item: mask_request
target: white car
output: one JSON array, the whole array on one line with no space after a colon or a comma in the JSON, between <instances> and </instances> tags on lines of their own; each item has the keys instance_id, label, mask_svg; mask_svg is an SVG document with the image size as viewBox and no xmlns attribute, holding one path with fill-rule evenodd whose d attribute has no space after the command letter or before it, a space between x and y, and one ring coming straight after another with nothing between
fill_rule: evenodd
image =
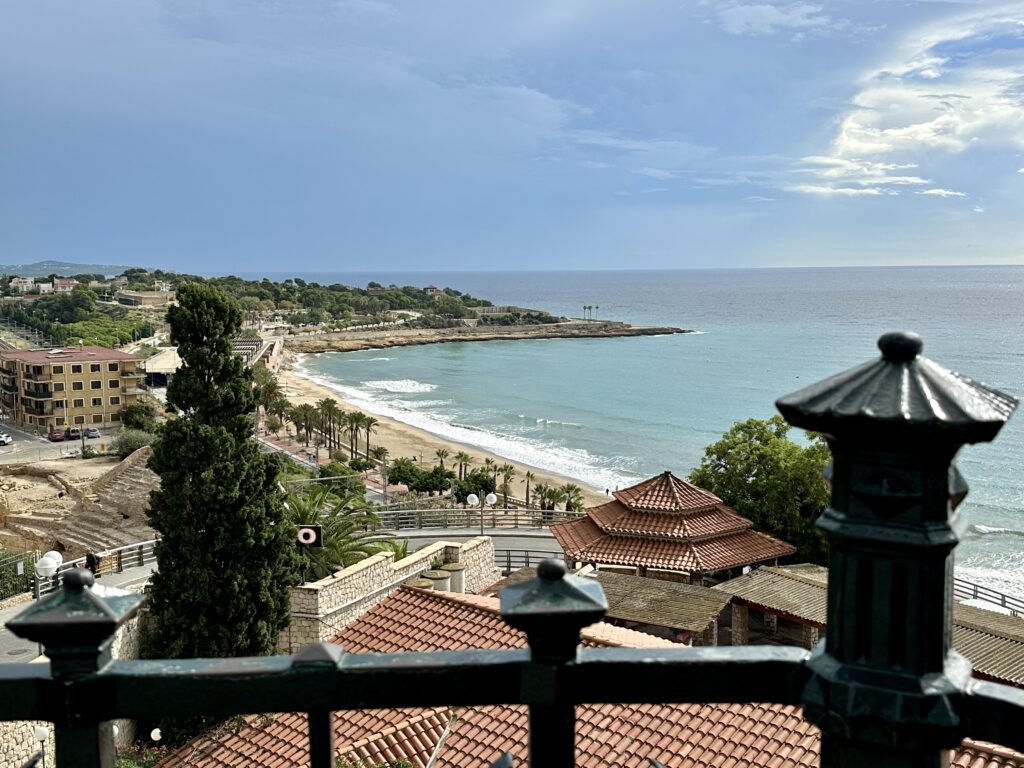
<instances>
[{"instance_id":1,"label":"white car","mask_svg":"<svg viewBox=\"0 0 1024 768\"><path fill-rule=\"evenodd\" d=\"M12 445L14 441L10 435L6 433L0 433L0 445L6 446L8 445Z\"/></svg>"}]
</instances>

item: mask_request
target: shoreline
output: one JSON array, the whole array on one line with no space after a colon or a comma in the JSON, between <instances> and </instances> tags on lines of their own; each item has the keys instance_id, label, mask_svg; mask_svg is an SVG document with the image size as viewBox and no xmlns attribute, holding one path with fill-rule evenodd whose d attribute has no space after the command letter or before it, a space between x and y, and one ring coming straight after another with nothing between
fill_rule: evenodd
<instances>
[{"instance_id":1,"label":"shoreline","mask_svg":"<svg viewBox=\"0 0 1024 768\"><path fill-rule=\"evenodd\" d=\"M568 483L574 483L582 489L585 506L593 506L610 500L604 491L575 478L509 459L491 451L444 437L376 412L362 405L354 406L335 390L296 372L293 368L297 351L285 349L283 362L277 373L279 384L285 397L294 404L311 403L327 398L335 400L343 410L359 410L379 420L371 437L371 446L383 446L388 449L390 461L400 457L422 457L423 464L430 466L437 464L436 451L440 449L450 451L445 461L446 467L456 463L453 457L462 450L474 457L470 469L482 467L486 458L491 458L499 464L509 463L517 469L510 490L511 495L522 498L525 491L525 472L532 472L535 477L531 482L531 493L537 483L559 486ZM332 348L323 351L355 351ZM360 444L365 446L365 434ZM359 347L364 350L377 347Z\"/></svg>"},{"instance_id":2,"label":"shoreline","mask_svg":"<svg viewBox=\"0 0 1024 768\"><path fill-rule=\"evenodd\" d=\"M672 327L633 326L625 323L608 321L573 321L550 326L486 326L427 329L392 328L387 330L350 332L343 331L285 337L284 344L287 351L294 353L318 353L332 351L356 351L444 343L507 340L606 338L649 336L695 333L695 330Z\"/></svg>"}]
</instances>

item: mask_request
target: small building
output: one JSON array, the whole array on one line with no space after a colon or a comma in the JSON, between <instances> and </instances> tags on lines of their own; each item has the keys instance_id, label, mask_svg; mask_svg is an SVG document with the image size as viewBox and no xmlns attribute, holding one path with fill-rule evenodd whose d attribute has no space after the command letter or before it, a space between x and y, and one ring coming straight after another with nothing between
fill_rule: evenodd
<instances>
[{"instance_id":1,"label":"small building","mask_svg":"<svg viewBox=\"0 0 1024 768\"><path fill-rule=\"evenodd\" d=\"M41 295L50 294L54 293L54 287L52 282L43 282L35 284L35 291Z\"/></svg>"},{"instance_id":2,"label":"small building","mask_svg":"<svg viewBox=\"0 0 1024 768\"><path fill-rule=\"evenodd\" d=\"M78 284L78 281L74 278L56 278L53 282L54 293L71 293Z\"/></svg>"},{"instance_id":3,"label":"small building","mask_svg":"<svg viewBox=\"0 0 1024 768\"><path fill-rule=\"evenodd\" d=\"M154 307L162 307L167 306L173 302L175 296L174 292L152 291L131 291L124 289L119 289L113 297L118 303L129 306Z\"/></svg>"},{"instance_id":4,"label":"small building","mask_svg":"<svg viewBox=\"0 0 1024 768\"><path fill-rule=\"evenodd\" d=\"M550 530L564 550L567 564L587 563L597 566L629 566L640 576L648 575L648 570L673 572L694 584L713 574L735 575L743 567L776 560L795 553L795 547L770 535L752 530L752 522L736 513L712 493L679 479L668 471L613 494L613 501L585 510L586 517L550 525Z\"/></svg>"},{"instance_id":5,"label":"small building","mask_svg":"<svg viewBox=\"0 0 1024 768\"><path fill-rule=\"evenodd\" d=\"M11 290L22 294L35 292L35 283L32 278L12 277L9 283Z\"/></svg>"},{"instance_id":6,"label":"small building","mask_svg":"<svg viewBox=\"0 0 1024 768\"><path fill-rule=\"evenodd\" d=\"M596 579L601 585L609 605L605 621L616 625L654 635L673 642L705 646L718 645L718 619L730 600L729 596L716 590L696 585L635 576L608 571L583 570L577 574ZM506 586L522 582L536 577L536 569L531 567L518 570L486 590L484 594L496 595Z\"/></svg>"},{"instance_id":7,"label":"small building","mask_svg":"<svg viewBox=\"0 0 1024 768\"><path fill-rule=\"evenodd\" d=\"M730 581L717 585L714 589L730 595L732 602L732 645L746 645L750 638L748 627L751 609L761 613L767 642L779 644L798 644L812 649L826 625L828 571L822 566L802 564L785 567L761 567ZM1003 614L959 602L953 605L953 647L973 664L975 677L1024 688L1024 617Z\"/></svg>"},{"instance_id":8,"label":"small building","mask_svg":"<svg viewBox=\"0 0 1024 768\"><path fill-rule=\"evenodd\" d=\"M424 288L424 292L435 300L438 300L445 297L447 295L443 289L440 289L433 285L429 285Z\"/></svg>"}]
</instances>

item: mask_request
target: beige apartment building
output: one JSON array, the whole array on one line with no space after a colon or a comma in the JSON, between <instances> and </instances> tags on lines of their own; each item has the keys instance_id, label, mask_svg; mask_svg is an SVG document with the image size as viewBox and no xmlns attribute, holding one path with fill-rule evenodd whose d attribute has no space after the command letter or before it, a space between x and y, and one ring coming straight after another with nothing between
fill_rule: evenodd
<instances>
[{"instance_id":1,"label":"beige apartment building","mask_svg":"<svg viewBox=\"0 0 1024 768\"><path fill-rule=\"evenodd\" d=\"M120 409L135 402L143 391L142 384L145 374L139 367L140 357L123 352L96 346L0 351L0 403L6 418L18 426L41 434L71 425L105 427L120 426Z\"/></svg>"}]
</instances>

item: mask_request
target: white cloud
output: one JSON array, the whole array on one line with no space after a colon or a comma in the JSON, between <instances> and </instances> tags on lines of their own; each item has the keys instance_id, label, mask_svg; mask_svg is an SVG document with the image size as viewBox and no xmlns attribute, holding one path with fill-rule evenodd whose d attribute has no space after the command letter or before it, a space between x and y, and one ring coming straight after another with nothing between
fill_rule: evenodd
<instances>
[{"instance_id":1,"label":"white cloud","mask_svg":"<svg viewBox=\"0 0 1024 768\"><path fill-rule=\"evenodd\" d=\"M820 6L800 2L774 5L769 3L751 4L737 3L718 8L718 16L723 30L734 35L750 34L755 35L768 35L783 30L807 30L828 27L832 20L826 15L822 14Z\"/></svg>"},{"instance_id":2,"label":"white cloud","mask_svg":"<svg viewBox=\"0 0 1024 768\"><path fill-rule=\"evenodd\" d=\"M677 174L667 170L656 168L645 167L633 169L634 173L656 179L661 180L667 180L676 178Z\"/></svg>"},{"instance_id":3,"label":"white cloud","mask_svg":"<svg viewBox=\"0 0 1024 768\"><path fill-rule=\"evenodd\" d=\"M985 212L984 208L980 206L975 206L972 211L978 214L981 214Z\"/></svg>"},{"instance_id":4,"label":"white cloud","mask_svg":"<svg viewBox=\"0 0 1024 768\"><path fill-rule=\"evenodd\" d=\"M883 194L882 190L874 187L861 187L857 188L847 187L838 187L823 185L801 184L797 185L793 185L783 188L788 191L826 196L873 196Z\"/></svg>"},{"instance_id":5,"label":"white cloud","mask_svg":"<svg viewBox=\"0 0 1024 768\"><path fill-rule=\"evenodd\" d=\"M829 151L825 157L804 158L802 171L809 171L828 186L851 186L850 182L874 187L929 184L924 174L909 176L902 171L920 165L936 169L948 156L975 150L1019 149L1024 146L1024 101L1021 74L1024 68L1024 3L1017 2L996 8L987 7L909 32L891 60L865 74L848 110L841 117ZM919 193L943 197L967 196L954 190L928 189Z\"/></svg>"},{"instance_id":6,"label":"white cloud","mask_svg":"<svg viewBox=\"0 0 1024 768\"><path fill-rule=\"evenodd\" d=\"M1019 168L1021 169L1018 169L1017 173L1024 174L1024 168Z\"/></svg>"},{"instance_id":7,"label":"white cloud","mask_svg":"<svg viewBox=\"0 0 1024 768\"><path fill-rule=\"evenodd\" d=\"M777 199L771 197L767 197L758 195L753 195L751 196L746 196L744 200L752 202L762 203L763 202L773 202Z\"/></svg>"}]
</instances>

